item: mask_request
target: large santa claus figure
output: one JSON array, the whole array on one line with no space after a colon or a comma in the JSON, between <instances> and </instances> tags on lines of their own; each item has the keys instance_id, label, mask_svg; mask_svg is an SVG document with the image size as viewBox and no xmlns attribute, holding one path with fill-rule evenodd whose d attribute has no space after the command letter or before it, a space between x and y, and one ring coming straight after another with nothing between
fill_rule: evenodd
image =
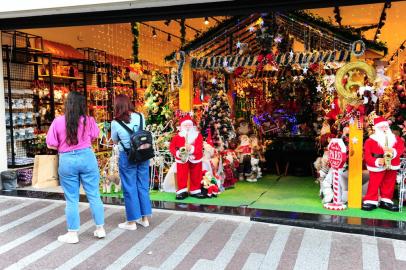
<instances>
[{"instance_id":1,"label":"large santa claus figure","mask_svg":"<svg viewBox=\"0 0 406 270\"><path fill-rule=\"evenodd\" d=\"M366 141L364 145L364 158L370 175L370 179L367 192L363 199L362 209L368 211L375 209L378 207L392 211L399 211L398 206L393 203L392 199L396 183L397 170L400 168L400 157L404 151L404 141L399 137L394 135L391 130L387 121L382 117L378 117L374 119L374 133ZM378 204L378 196L380 196L380 200Z\"/></svg>"},{"instance_id":2,"label":"large santa claus figure","mask_svg":"<svg viewBox=\"0 0 406 270\"><path fill-rule=\"evenodd\" d=\"M176 200L184 200L190 192L191 197L201 198L205 198L201 193L202 167L203 149L203 137L197 129L193 122L192 118L188 115L187 115L180 120L180 131L172 139L170 145L170 152L175 157L177 173L177 183ZM188 194L188 179L190 179L190 191Z\"/></svg>"}]
</instances>

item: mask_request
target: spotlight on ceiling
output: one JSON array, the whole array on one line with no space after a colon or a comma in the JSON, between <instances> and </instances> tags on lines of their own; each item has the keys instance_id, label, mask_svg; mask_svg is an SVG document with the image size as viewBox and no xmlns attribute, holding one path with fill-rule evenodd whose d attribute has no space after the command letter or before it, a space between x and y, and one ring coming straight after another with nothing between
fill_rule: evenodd
<instances>
[{"instance_id":1,"label":"spotlight on ceiling","mask_svg":"<svg viewBox=\"0 0 406 270\"><path fill-rule=\"evenodd\" d=\"M205 17L204 24L206 25L210 24L209 23L208 17Z\"/></svg>"},{"instance_id":2,"label":"spotlight on ceiling","mask_svg":"<svg viewBox=\"0 0 406 270\"><path fill-rule=\"evenodd\" d=\"M154 28L153 27L152 33L152 37L155 38L157 37L156 29Z\"/></svg>"}]
</instances>

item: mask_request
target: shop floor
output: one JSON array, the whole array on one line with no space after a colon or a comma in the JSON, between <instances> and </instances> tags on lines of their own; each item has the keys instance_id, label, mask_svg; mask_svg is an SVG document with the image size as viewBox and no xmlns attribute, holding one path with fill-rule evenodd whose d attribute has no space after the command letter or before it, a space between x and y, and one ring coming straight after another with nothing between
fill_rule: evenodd
<instances>
[{"instance_id":1,"label":"shop floor","mask_svg":"<svg viewBox=\"0 0 406 270\"><path fill-rule=\"evenodd\" d=\"M298 177L290 176L278 178L276 175L267 175L255 183L243 182L238 182L234 189L228 189L216 198L206 199L202 199L188 198L182 201L175 201L175 193L168 193L156 191L151 191L151 200L156 201L182 202L187 203L226 206L247 206L251 208L296 212L337 215L366 218L391 220L406 221L406 212L396 213L381 209L377 209L370 212L363 211L359 209L349 209L342 211L332 211L323 208L321 201L318 195L319 189L319 185L315 183L313 177Z\"/></svg>"}]
</instances>

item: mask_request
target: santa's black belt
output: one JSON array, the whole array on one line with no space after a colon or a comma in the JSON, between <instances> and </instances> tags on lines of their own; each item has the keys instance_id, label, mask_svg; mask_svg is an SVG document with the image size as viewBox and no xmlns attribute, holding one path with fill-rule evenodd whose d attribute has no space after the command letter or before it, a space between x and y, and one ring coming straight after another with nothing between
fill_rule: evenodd
<instances>
[{"instance_id":1,"label":"santa's black belt","mask_svg":"<svg viewBox=\"0 0 406 270\"><path fill-rule=\"evenodd\" d=\"M372 156L375 158L382 158L385 156L382 154L378 154L372 153Z\"/></svg>"}]
</instances>

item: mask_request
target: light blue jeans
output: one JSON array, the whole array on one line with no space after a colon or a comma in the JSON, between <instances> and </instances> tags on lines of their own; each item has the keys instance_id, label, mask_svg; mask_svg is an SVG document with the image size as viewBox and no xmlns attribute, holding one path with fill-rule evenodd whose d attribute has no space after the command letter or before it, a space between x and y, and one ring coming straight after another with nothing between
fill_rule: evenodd
<instances>
[{"instance_id":1,"label":"light blue jeans","mask_svg":"<svg viewBox=\"0 0 406 270\"><path fill-rule=\"evenodd\" d=\"M76 150L69 152L59 154L59 167L58 171L59 175L60 183L63 189L66 202L65 215L66 213L67 225L68 231L78 231L80 226L79 203L79 194L80 184L81 182L85 191L90 207L93 219L97 226L104 225L104 211L102 202L100 196L99 185L100 177L98 165L95 155L89 147L84 149Z\"/></svg>"},{"instance_id":2,"label":"light blue jeans","mask_svg":"<svg viewBox=\"0 0 406 270\"><path fill-rule=\"evenodd\" d=\"M134 221L142 217L151 215L152 213L151 204L149 194L149 160L142 162L135 163L129 162L127 155L124 151L120 151L119 158L119 172L122 184L125 206L127 221Z\"/></svg>"}]
</instances>

